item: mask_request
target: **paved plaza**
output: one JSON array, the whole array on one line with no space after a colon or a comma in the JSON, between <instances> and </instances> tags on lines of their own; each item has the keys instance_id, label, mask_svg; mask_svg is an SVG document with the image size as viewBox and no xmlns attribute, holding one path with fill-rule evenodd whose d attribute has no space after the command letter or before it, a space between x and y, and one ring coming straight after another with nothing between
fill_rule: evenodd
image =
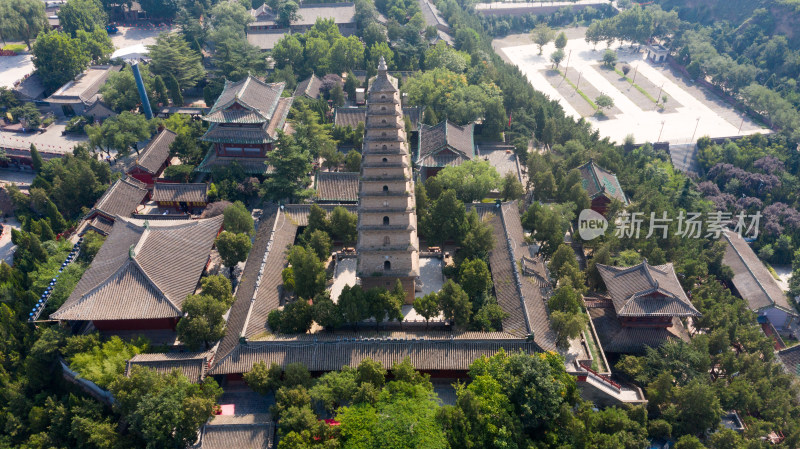
<instances>
[{"instance_id":1,"label":"paved plaza","mask_svg":"<svg viewBox=\"0 0 800 449\"><path fill-rule=\"evenodd\" d=\"M28 150L33 143L38 150L44 153L55 153L61 155L67 153L72 153L74 146L89 139L86 135L78 134L63 134L67 123L67 119L59 119L44 130L44 132L28 132L0 131L0 147L8 149Z\"/></svg>"},{"instance_id":2,"label":"paved plaza","mask_svg":"<svg viewBox=\"0 0 800 449\"><path fill-rule=\"evenodd\" d=\"M611 47L617 50L618 61L632 66L628 78L636 74L635 82L653 98L659 97L659 92L669 98L663 111L657 109L655 103L614 72L599 66L606 44L599 44L596 50L582 38L582 31L573 28L568 34L569 40L565 50L569 59L568 68L566 57L559 68L563 74L566 69L568 79L593 100L600 92L611 96L615 105L606 117L599 118L594 114L593 107L574 90L552 67L549 56L556 50L553 42L545 46L542 55L538 55L538 47L531 43L527 35L510 36L494 42L494 46L503 58L519 67L536 89L557 100L568 115L576 118L585 117L603 136L620 143L631 133L637 143L660 141L668 141L674 144L683 144L691 142L702 136L723 137L742 135L769 131L744 116L713 94L684 79L664 64L653 64L646 60L646 54L627 44L621 47L616 44Z\"/></svg>"},{"instance_id":3,"label":"paved plaza","mask_svg":"<svg viewBox=\"0 0 800 449\"><path fill-rule=\"evenodd\" d=\"M422 290L415 293L415 297L420 297L430 293L440 291L444 283L444 277L442 273L443 261L437 258L426 258L419 258L420 266L420 279L422 286ZM345 285L356 285L357 281L356 273L357 265L357 258L346 258L338 260L334 275L334 281L330 292L332 300L336 303ZM411 305L402 305L402 311L405 321L424 321L424 318L417 314Z\"/></svg>"}]
</instances>

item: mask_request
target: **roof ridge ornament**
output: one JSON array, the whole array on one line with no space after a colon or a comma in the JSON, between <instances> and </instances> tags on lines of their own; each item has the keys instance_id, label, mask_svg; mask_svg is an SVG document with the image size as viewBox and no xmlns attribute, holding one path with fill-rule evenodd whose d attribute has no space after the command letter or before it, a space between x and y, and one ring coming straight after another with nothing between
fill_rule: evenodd
<instances>
[{"instance_id":1,"label":"roof ridge ornament","mask_svg":"<svg viewBox=\"0 0 800 449\"><path fill-rule=\"evenodd\" d=\"M386 61L384 57L385 56L381 56L379 60L378 69L379 74L382 73L386 73L388 69Z\"/></svg>"}]
</instances>

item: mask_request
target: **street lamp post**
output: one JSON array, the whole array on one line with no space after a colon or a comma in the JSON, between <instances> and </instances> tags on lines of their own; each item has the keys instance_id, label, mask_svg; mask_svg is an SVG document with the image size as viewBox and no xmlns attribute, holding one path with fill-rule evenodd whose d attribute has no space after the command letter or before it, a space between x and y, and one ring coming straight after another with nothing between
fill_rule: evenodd
<instances>
[{"instance_id":1,"label":"street lamp post","mask_svg":"<svg viewBox=\"0 0 800 449\"><path fill-rule=\"evenodd\" d=\"M695 135L699 126L700 117L697 117L696 121L697 121L695 130L694 131L690 140L690 142L693 142L694 140Z\"/></svg>"},{"instance_id":2,"label":"street lamp post","mask_svg":"<svg viewBox=\"0 0 800 449\"><path fill-rule=\"evenodd\" d=\"M583 72L579 72L579 77L576 84L576 91L579 87L579 83L581 79L582 73Z\"/></svg>"},{"instance_id":3,"label":"street lamp post","mask_svg":"<svg viewBox=\"0 0 800 449\"><path fill-rule=\"evenodd\" d=\"M657 142L660 142L661 140L661 135L662 135L665 123L665 121L661 121L662 126L658 137Z\"/></svg>"},{"instance_id":4,"label":"street lamp post","mask_svg":"<svg viewBox=\"0 0 800 449\"><path fill-rule=\"evenodd\" d=\"M565 71L564 73L565 79L567 74L570 58L571 56L571 49L568 54L568 58L567 61L565 65Z\"/></svg>"}]
</instances>

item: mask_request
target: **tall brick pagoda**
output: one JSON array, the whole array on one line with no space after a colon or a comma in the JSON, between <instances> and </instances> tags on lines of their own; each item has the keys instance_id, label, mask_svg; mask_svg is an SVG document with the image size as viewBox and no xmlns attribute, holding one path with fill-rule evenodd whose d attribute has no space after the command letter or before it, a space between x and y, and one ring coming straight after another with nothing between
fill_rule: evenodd
<instances>
[{"instance_id":1,"label":"tall brick pagoda","mask_svg":"<svg viewBox=\"0 0 800 449\"><path fill-rule=\"evenodd\" d=\"M415 208L414 185L397 79L388 75L386 61L381 57L377 76L371 81L368 93L364 141L362 155L358 216L358 272L363 288L379 286L391 289L399 278L406 290L406 303L413 303L416 280L419 276L419 242L417 234L417 218Z\"/></svg>"}]
</instances>

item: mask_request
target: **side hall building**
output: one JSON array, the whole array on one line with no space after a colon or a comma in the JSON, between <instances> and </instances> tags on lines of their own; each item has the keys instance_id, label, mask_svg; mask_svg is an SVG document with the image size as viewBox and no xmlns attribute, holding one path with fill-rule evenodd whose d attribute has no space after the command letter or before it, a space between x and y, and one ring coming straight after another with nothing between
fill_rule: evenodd
<instances>
[{"instance_id":1,"label":"side hall building","mask_svg":"<svg viewBox=\"0 0 800 449\"><path fill-rule=\"evenodd\" d=\"M198 168L198 172L209 173L217 166L225 166L236 161L248 175L263 175L267 173L267 153L271 151L278 137L278 131L283 129L294 97L281 97L286 83L266 83L253 76L248 75L245 79L234 83L226 80L224 89L209 112L202 119L210 123L210 127L200 140L214 144Z\"/></svg>"}]
</instances>

